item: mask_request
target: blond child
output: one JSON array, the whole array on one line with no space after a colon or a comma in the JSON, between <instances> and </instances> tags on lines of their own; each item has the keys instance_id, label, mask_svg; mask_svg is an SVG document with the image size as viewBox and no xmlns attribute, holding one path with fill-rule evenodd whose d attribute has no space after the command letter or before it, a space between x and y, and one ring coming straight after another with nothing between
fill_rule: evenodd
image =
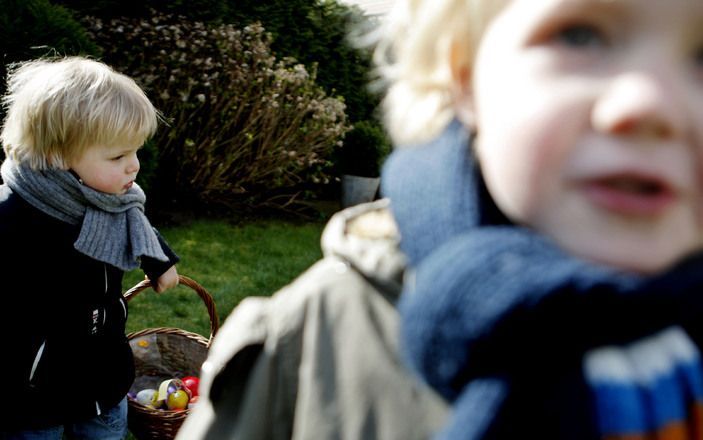
<instances>
[{"instance_id":1,"label":"blond child","mask_svg":"<svg viewBox=\"0 0 703 440\"><path fill-rule=\"evenodd\" d=\"M29 61L15 67L8 76L8 90L3 102L7 111L0 137L6 157L1 168L3 184L0 188L0 265L4 291L2 330L8 347L4 375L2 438L60 439L64 436L88 439L117 439L126 437L126 395L135 375L132 354L125 336L127 306L121 294L122 272L141 266L159 292L177 284L176 257L144 215L145 194L135 182L139 169L138 150L157 128L160 115L134 81L102 63L80 57Z\"/></svg>"},{"instance_id":2,"label":"blond child","mask_svg":"<svg viewBox=\"0 0 703 440\"><path fill-rule=\"evenodd\" d=\"M501 438L700 438L703 377L700 359L703 273L703 208L703 3L681 0L396 0L394 10L384 19L377 59L389 87L385 106L388 128L398 146L383 170L382 189L397 226L388 227L386 200L340 212L330 221L322 237L324 258L270 299L248 298L234 311L215 340L204 368L200 404L186 421L178 438L318 438ZM413 381L399 359L399 350L414 373L443 397ZM396 303L402 279L400 336Z\"/></svg>"},{"instance_id":3,"label":"blond child","mask_svg":"<svg viewBox=\"0 0 703 440\"><path fill-rule=\"evenodd\" d=\"M438 434L438 438L702 438L703 368L700 360L703 274L703 79L703 3L684 0L442 0L400 0L388 21L381 59L390 87L386 103L389 129L398 144L409 148L396 150L383 172L383 193L388 196L412 270L401 299L401 348L410 367L452 404L452 418Z\"/></svg>"}]
</instances>

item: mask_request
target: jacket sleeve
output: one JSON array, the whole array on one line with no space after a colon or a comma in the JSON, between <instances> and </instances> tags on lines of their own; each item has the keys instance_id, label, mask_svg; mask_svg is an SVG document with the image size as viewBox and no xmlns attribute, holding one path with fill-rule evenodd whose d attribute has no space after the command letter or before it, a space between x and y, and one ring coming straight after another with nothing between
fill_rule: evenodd
<instances>
[{"instance_id":1,"label":"jacket sleeve","mask_svg":"<svg viewBox=\"0 0 703 440\"><path fill-rule=\"evenodd\" d=\"M0 331L3 335L3 350L8 360L3 366L3 375L9 379L3 384L3 393L13 398L3 400L0 404L1 421L0 438L4 438L1 431L23 426L40 421L39 412L26 410L37 403L31 390L34 362L41 354L43 344L49 331L57 331L50 324L61 319L60 308L64 302L64 292L54 284L58 278L55 252L56 247L38 237L35 219L26 217L27 210L17 196L9 192L6 186L0 184L0 241L2 248L0 255L0 274L3 280L0 292L3 296L3 316L0 322ZM54 408L54 415L59 412Z\"/></svg>"},{"instance_id":2,"label":"jacket sleeve","mask_svg":"<svg viewBox=\"0 0 703 440\"><path fill-rule=\"evenodd\" d=\"M247 439L288 440L343 438L347 439L412 440L427 439L444 421L447 406L435 394L415 380L401 365L396 348L398 316L394 306L357 272L337 258L326 258L314 265L289 285L268 298L248 297L236 307L214 340L202 370L200 401L186 420L176 439L190 440L194 439L231 440Z\"/></svg>"},{"instance_id":3,"label":"jacket sleeve","mask_svg":"<svg viewBox=\"0 0 703 440\"><path fill-rule=\"evenodd\" d=\"M233 312L218 333L211 347L208 358L202 368L199 401L179 431L177 439L191 440L206 439L221 439L274 440L291 438L294 405L297 385L294 381L298 370L295 356L283 361L288 368L281 369L281 355L278 348L274 348L267 324L271 299L250 297L243 300Z\"/></svg>"},{"instance_id":4,"label":"jacket sleeve","mask_svg":"<svg viewBox=\"0 0 703 440\"><path fill-rule=\"evenodd\" d=\"M152 228L156 234L162 249L168 258L168 261L163 262L150 257L143 257L141 263L141 268L151 281L157 279L172 266L179 262L180 258L168 245L165 240L155 228Z\"/></svg>"}]
</instances>

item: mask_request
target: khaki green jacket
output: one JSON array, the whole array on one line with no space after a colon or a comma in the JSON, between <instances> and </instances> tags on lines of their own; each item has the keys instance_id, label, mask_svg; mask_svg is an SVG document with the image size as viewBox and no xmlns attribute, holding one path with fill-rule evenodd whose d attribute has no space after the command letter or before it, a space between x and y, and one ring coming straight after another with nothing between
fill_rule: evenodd
<instances>
[{"instance_id":1,"label":"khaki green jacket","mask_svg":"<svg viewBox=\"0 0 703 440\"><path fill-rule=\"evenodd\" d=\"M200 401L185 422L177 438L181 440L212 439L272 440L283 439L396 439L401 440L426 439L443 424L448 411L448 405L431 390L416 380L401 364L398 353L398 335L399 317L394 305L399 293L405 261L397 246L398 236L384 199L370 204L356 206L335 214L326 227L322 237L324 258L270 298L251 297L243 300L226 321L215 339L202 372Z\"/></svg>"}]
</instances>

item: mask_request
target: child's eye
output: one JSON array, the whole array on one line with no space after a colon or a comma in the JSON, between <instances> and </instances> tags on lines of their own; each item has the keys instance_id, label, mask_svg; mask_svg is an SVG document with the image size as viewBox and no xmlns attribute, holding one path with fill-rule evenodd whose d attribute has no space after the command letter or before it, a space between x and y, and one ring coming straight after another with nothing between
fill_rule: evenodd
<instances>
[{"instance_id":1,"label":"child's eye","mask_svg":"<svg viewBox=\"0 0 703 440\"><path fill-rule=\"evenodd\" d=\"M592 25L582 24L576 24L564 28L555 35L556 41L566 46L576 48L588 48L601 47L606 43L605 38L601 31Z\"/></svg>"},{"instance_id":2,"label":"child's eye","mask_svg":"<svg viewBox=\"0 0 703 440\"><path fill-rule=\"evenodd\" d=\"M116 156L111 159L114 161L115 161L119 160L125 156L123 155L118 155L120 156Z\"/></svg>"}]
</instances>

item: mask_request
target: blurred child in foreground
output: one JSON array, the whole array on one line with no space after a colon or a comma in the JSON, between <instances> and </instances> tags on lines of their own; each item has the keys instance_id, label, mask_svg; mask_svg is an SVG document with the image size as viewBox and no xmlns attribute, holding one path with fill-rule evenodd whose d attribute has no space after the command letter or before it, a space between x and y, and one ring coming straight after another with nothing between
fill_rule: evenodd
<instances>
[{"instance_id":1,"label":"blurred child in foreground","mask_svg":"<svg viewBox=\"0 0 703 440\"><path fill-rule=\"evenodd\" d=\"M384 168L382 190L389 199L394 222L384 235L376 232L356 237L352 225L369 209L386 218L385 201L344 212L330 224L347 245L343 250L329 249L324 261L271 299L246 301L229 319L204 368L204 390L210 398L186 423L185 439L199 430L207 438L246 438L252 430L277 438L390 438L431 437L464 439L483 438L703 438L703 372L700 361L703 273L703 33L703 3L678 0L399 0L384 24L377 59L389 86L385 105L388 128L398 147ZM402 281L400 340L398 349L396 295L380 316L372 306L354 310L346 301L358 302L359 289L341 274L352 273L364 286L387 287L386 266L360 265L348 258L349 252L383 261L378 251L403 262L391 280ZM445 401L411 380L396 361L399 349L411 369ZM349 328L374 328L362 341L358 333L334 331L349 319ZM393 417L380 402L384 399L407 417ZM298 304L287 319L281 320L283 304ZM366 372L346 382L345 367ZM378 345L388 363L374 365ZM279 418L257 418L256 407ZM402 377L405 385L398 388L388 377ZM429 400L438 411L431 413L421 405ZM326 300L333 290L340 302ZM452 406L447 420L445 402Z\"/></svg>"},{"instance_id":2,"label":"blurred child in foreground","mask_svg":"<svg viewBox=\"0 0 703 440\"><path fill-rule=\"evenodd\" d=\"M703 371L700 358L703 316L703 36L703 3L684 0L566 0L458 1L401 1L392 29L386 70L393 80L388 96L389 126L397 142L408 147L395 153L384 170L384 186L414 275L401 296L401 348L411 368L452 404L452 416L439 438L703 438Z\"/></svg>"}]
</instances>

